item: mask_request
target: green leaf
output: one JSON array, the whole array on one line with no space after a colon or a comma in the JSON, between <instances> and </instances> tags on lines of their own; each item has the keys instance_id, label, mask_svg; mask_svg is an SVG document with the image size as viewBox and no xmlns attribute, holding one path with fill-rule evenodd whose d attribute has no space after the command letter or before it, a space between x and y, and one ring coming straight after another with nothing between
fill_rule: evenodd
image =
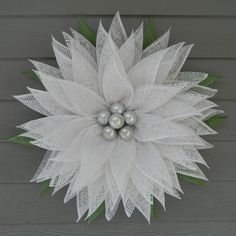
<instances>
[{"instance_id":1,"label":"green leaf","mask_svg":"<svg viewBox=\"0 0 236 236\"><path fill-rule=\"evenodd\" d=\"M147 47L157 39L157 34L155 30L155 28L150 18L149 18L147 22L146 27L144 32L143 41L143 49L145 49Z\"/></svg>"},{"instance_id":2,"label":"green leaf","mask_svg":"<svg viewBox=\"0 0 236 236\"><path fill-rule=\"evenodd\" d=\"M40 192L40 196L44 195L45 193L49 191L50 187L49 188L50 180L45 180L47 181L42 182L42 184Z\"/></svg>"},{"instance_id":3,"label":"green leaf","mask_svg":"<svg viewBox=\"0 0 236 236\"><path fill-rule=\"evenodd\" d=\"M38 77L32 69L28 69L22 72L22 73L28 77L34 80L39 81L40 81Z\"/></svg>"},{"instance_id":4,"label":"green leaf","mask_svg":"<svg viewBox=\"0 0 236 236\"><path fill-rule=\"evenodd\" d=\"M99 216L105 211L105 203L103 202L95 211L92 215L88 217L87 222L89 224L91 223Z\"/></svg>"},{"instance_id":5,"label":"green leaf","mask_svg":"<svg viewBox=\"0 0 236 236\"><path fill-rule=\"evenodd\" d=\"M16 136L5 139L7 141L20 144L28 145L32 145L30 142L34 140L34 139L26 137L20 136L21 135L16 135Z\"/></svg>"},{"instance_id":6,"label":"green leaf","mask_svg":"<svg viewBox=\"0 0 236 236\"><path fill-rule=\"evenodd\" d=\"M218 80L222 78L222 77L214 75L208 75L207 78L200 83L199 84L203 86L206 86L207 87L212 84Z\"/></svg>"},{"instance_id":7,"label":"green leaf","mask_svg":"<svg viewBox=\"0 0 236 236\"><path fill-rule=\"evenodd\" d=\"M96 44L96 34L93 30L85 21L82 17L79 17L78 20L78 26L77 28L79 33L81 34L87 39L95 46Z\"/></svg>"},{"instance_id":8,"label":"green leaf","mask_svg":"<svg viewBox=\"0 0 236 236\"><path fill-rule=\"evenodd\" d=\"M196 185L203 185L204 181L201 179L196 178L189 176L181 174L178 174L178 176L179 178L191 183L192 183Z\"/></svg>"},{"instance_id":9,"label":"green leaf","mask_svg":"<svg viewBox=\"0 0 236 236\"><path fill-rule=\"evenodd\" d=\"M151 206L151 218L156 219L157 219L158 215L157 216L157 211L155 201Z\"/></svg>"},{"instance_id":10,"label":"green leaf","mask_svg":"<svg viewBox=\"0 0 236 236\"><path fill-rule=\"evenodd\" d=\"M204 121L209 127L214 128L216 127L224 121L227 117L228 116L223 116L217 115L215 116L210 118Z\"/></svg>"}]
</instances>

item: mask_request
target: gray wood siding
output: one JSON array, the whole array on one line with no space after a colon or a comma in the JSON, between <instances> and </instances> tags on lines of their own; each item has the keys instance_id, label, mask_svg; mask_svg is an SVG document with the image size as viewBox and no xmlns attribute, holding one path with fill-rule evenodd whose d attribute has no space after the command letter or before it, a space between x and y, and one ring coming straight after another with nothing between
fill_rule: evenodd
<instances>
[{"instance_id":1,"label":"gray wood siding","mask_svg":"<svg viewBox=\"0 0 236 236\"><path fill-rule=\"evenodd\" d=\"M202 152L210 169L202 167L210 181L201 186L197 186L181 181L185 193L181 201L167 196L166 212L158 204L158 218L149 225L137 211L129 220L125 215L121 206L117 214L111 222L107 223L103 217L99 217L95 222L88 226L84 223L75 224L76 216L76 206L73 200L67 204L63 203L65 189L52 197L50 192L40 197L40 185L28 182L35 172L44 154L44 150L35 147L25 146L0 141L0 236L91 236L95 235L136 236L236 236L236 173L235 169L236 163L236 57L236 0L147 0L143 1L137 0L40 0L0 0L0 123L0 139L20 133L14 126L40 116L13 99L12 95L21 94L27 92L26 86L37 88L42 88L40 84L25 77L21 72L32 67L26 59L30 58L56 65L50 43L52 34L62 42L61 31L69 32L69 27L76 28L77 15L83 15L93 28L97 28L99 18L103 19L104 24L107 28L113 15L118 9L123 16L124 22L129 32L141 22L151 16L160 36L171 27L171 43L182 41L195 44L189 59L184 66L184 70L200 71L225 76L213 86L220 90L213 100L219 104L229 117L217 130L220 134L206 138L216 147Z\"/></svg>"}]
</instances>

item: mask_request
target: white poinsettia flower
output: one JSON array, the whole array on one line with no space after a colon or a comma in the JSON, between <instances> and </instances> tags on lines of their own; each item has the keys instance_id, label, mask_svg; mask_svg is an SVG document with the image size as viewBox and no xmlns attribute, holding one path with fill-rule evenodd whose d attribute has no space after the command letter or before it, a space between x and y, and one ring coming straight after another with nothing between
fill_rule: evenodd
<instances>
[{"instance_id":1,"label":"white poinsettia flower","mask_svg":"<svg viewBox=\"0 0 236 236\"><path fill-rule=\"evenodd\" d=\"M52 43L59 69L36 61L32 61L37 70L35 71L47 91L38 90L29 88L30 94L15 96L18 100L46 117L31 121L18 126L27 131L22 135L34 139L33 144L48 150L42 163L32 181L40 182L51 178L50 186L55 188L54 192L69 184L65 202L76 196L77 200L78 221L87 212L87 218L105 201L105 216L109 221L114 216L121 200L127 216L131 216L136 207L150 221L151 206L155 197L164 206L166 193L178 198L181 191L177 176L178 173L202 179L206 178L196 163L206 164L197 150L212 147L201 136L216 133L202 121L220 112L213 108L217 105L207 99L215 95L216 90L197 85L206 78L208 74L197 72L180 72L192 46L179 43L168 47L169 31L149 46L143 51L143 24L127 38L127 36L118 12L112 21L109 31L105 31L101 23L98 29L95 48L85 37L72 29L72 36L64 33L66 47L53 38Z\"/></svg>"}]
</instances>

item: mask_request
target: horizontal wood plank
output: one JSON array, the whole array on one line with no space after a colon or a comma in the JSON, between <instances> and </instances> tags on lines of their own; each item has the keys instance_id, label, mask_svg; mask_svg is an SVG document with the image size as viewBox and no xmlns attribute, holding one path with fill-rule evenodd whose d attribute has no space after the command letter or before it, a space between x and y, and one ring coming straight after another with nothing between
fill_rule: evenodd
<instances>
[{"instance_id":1,"label":"horizontal wood plank","mask_svg":"<svg viewBox=\"0 0 236 236\"><path fill-rule=\"evenodd\" d=\"M40 190L40 185L32 184L5 184L1 186L0 201L1 212L5 213L0 215L0 220L1 224L40 223L70 223L76 221L76 207L74 199L67 204L63 204L63 200L66 190L66 188L51 198L50 193L49 193L41 197L39 196ZM180 200L167 196L166 199L167 210L165 213L159 204L158 207L159 221L236 221L236 210L233 206L235 202L236 194L236 186L235 182L210 182L212 183L207 183L203 186L197 186L187 183L182 184L185 193ZM133 219L141 221L145 224L145 219L137 211L131 219L126 218L122 207L120 207L114 219L114 225L117 220L124 223L129 224ZM104 221L103 217L97 220L97 223Z\"/></svg>"},{"instance_id":2,"label":"horizontal wood plank","mask_svg":"<svg viewBox=\"0 0 236 236\"><path fill-rule=\"evenodd\" d=\"M236 73L236 68L235 66L236 60L216 59L193 59L189 58L182 70L189 71L201 71L212 74L223 76L223 79L214 84L213 87L218 89L218 92L214 99L222 99L220 100L229 99L236 99L236 95L235 91L236 81L235 77ZM12 95L21 94L26 93L26 86L42 89L41 84L30 79L21 72L25 71L27 69L33 68L32 64L25 59L20 60L0 60L0 69L1 73L0 82L1 83L0 90L0 99L13 99ZM52 65L56 65L55 60L53 59L44 60L39 58L38 60Z\"/></svg>"},{"instance_id":3,"label":"horizontal wood plank","mask_svg":"<svg viewBox=\"0 0 236 236\"><path fill-rule=\"evenodd\" d=\"M153 17L153 21L160 35L165 32L168 28L172 27L171 44L182 41L196 44L190 55L191 57L204 58L236 58L236 32L232 29L236 23L236 18L223 18L215 17L211 18L207 17ZM69 31L69 26L76 28L77 17L46 17L42 18L38 17L30 18L19 17L17 18L2 18L0 22L0 30L1 34L0 43L0 58L4 59L17 58L52 57L53 54L50 43L51 34L55 36L57 39L62 40L61 31ZM132 28L137 27L143 18L137 17L124 17L124 21L128 32L131 32ZM86 17L86 19L91 26L96 29L99 22L99 17L93 16L95 17ZM103 17L104 24L107 28L111 21L111 17Z\"/></svg>"},{"instance_id":4,"label":"horizontal wood plank","mask_svg":"<svg viewBox=\"0 0 236 236\"><path fill-rule=\"evenodd\" d=\"M49 0L51 1L43 0L39 1L35 0L23 0L19 1L11 0L1 0L0 16L15 16L50 15L75 15L79 14L86 15L113 15L118 9L122 14L129 15L192 15L209 16L213 15L228 16L236 16L235 5L235 0L201 0L197 1L193 0L182 0L178 1L168 0L156 0L136 1L130 0L132 1L119 0L121 1L101 0L97 1L91 0Z\"/></svg>"},{"instance_id":5,"label":"horizontal wood plank","mask_svg":"<svg viewBox=\"0 0 236 236\"><path fill-rule=\"evenodd\" d=\"M108 223L104 221L100 220L94 222L88 226L84 223L74 224L46 224L34 225L36 224L28 225L0 225L0 232L1 236L11 236L15 235L34 236L66 236L74 236L78 235L83 236L104 236L108 235L121 236L157 236L171 236L175 235L188 236L205 236L209 235L220 236L231 236L236 235L236 222L160 222L159 219L155 220L149 225L144 221L138 221L133 219L131 220L127 220L127 223L116 220L115 222L112 221Z\"/></svg>"},{"instance_id":6,"label":"horizontal wood plank","mask_svg":"<svg viewBox=\"0 0 236 236\"><path fill-rule=\"evenodd\" d=\"M6 137L15 135L20 132L20 130L16 130L16 126L20 124L24 123L30 120L35 119L41 117L36 112L32 111L28 108L22 104L16 101L2 101L0 104L0 109L5 112L3 116L0 116L0 139L6 138ZM217 135L206 136L207 139L212 141L217 140L221 140L236 141L236 130L231 128L234 127L236 116L236 110L234 109L236 105L236 101L217 101L217 103L225 112L228 116L227 120L216 129L220 133Z\"/></svg>"},{"instance_id":7,"label":"horizontal wood plank","mask_svg":"<svg viewBox=\"0 0 236 236\"><path fill-rule=\"evenodd\" d=\"M0 159L0 183L27 183L32 178L45 154L45 150L32 146L27 146L18 144L8 143L0 143L1 158ZM236 181L236 174L235 170L236 160L235 156L236 150L236 142L212 142L215 148L202 151L201 152L210 169L200 166L210 181Z\"/></svg>"}]
</instances>

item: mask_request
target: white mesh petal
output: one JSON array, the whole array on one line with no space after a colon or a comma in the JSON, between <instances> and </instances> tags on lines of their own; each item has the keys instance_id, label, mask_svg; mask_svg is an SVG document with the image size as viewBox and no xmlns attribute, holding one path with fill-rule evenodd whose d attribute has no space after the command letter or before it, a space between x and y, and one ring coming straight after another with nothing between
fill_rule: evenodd
<instances>
[{"instance_id":1,"label":"white mesh petal","mask_svg":"<svg viewBox=\"0 0 236 236\"><path fill-rule=\"evenodd\" d=\"M126 196L127 201L125 202L131 201L131 202L133 205L135 207L142 213L149 223L150 223L151 207L150 203L139 193L132 181L131 180L127 189ZM132 210L132 204L130 209L127 209L129 207L125 206L125 208L126 212L128 216L133 212L134 208ZM131 212L128 212L128 210L130 211L131 210Z\"/></svg>"},{"instance_id":2,"label":"white mesh petal","mask_svg":"<svg viewBox=\"0 0 236 236\"><path fill-rule=\"evenodd\" d=\"M128 183L130 171L133 165L136 153L136 145L133 139L128 142L121 139L118 139L118 141L110 158L109 159L109 164L117 186L120 194L123 198L124 197L124 193L126 189Z\"/></svg>"},{"instance_id":3,"label":"white mesh petal","mask_svg":"<svg viewBox=\"0 0 236 236\"><path fill-rule=\"evenodd\" d=\"M195 170L186 168L180 165L176 164L175 163L175 168L177 173L189 176L196 178L202 179L204 180L208 180L206 176L203 173L199 167L195 164L196 165Z\"/></svg>"},{"instance_id":4,"label":"white mesh petal","mask_svg":"<svg viewBox=\"0 0 236 236\"><path fill-rule=\"evenodd\" d=\"M176 57L176 60L174 62L173 66L172 66L170 71L168 75L168 79L172 80L172 79L176 78L185 62L191 50L194 45L192 43L191 45L183 46L185 47L181 48Z\"/></svg>"},{"instance_id":5,"label":"white mesh petal","mask_svg":"<svg viewBox=\"0 0 236 236\"><path fill-rule=\"evenodd\" d=\"M101 22L100 20L97 32L96 41L96 54L97 62L99 63L102 50L103 47L106 41L106 39L108 35L103 26Z\"/></svg>"},{"instance_id":6,"label":"white mesh petal","mask_svg":"<svg viewBox=\"0 0 236 236\"><path fill-rule=\"evenodd\" d=\"M124 43L120 48L118 52L118 54L123 64L124 68L127 72L133 67L135 59L135 41L134 34L133 32L130 36Z\"/></svg>"},{"instance_id":7,"label":"white mesh petal","mask_svg":"<svg viewBox=\"0 0 236 236\"><path fill-rule=\"evenodd\" d=\"M162 59L162 60L159 67L158 73L157 73L155 82L158 84L162 84L165 80L167 80L168 75L176 60L178 54L181 50L184 44L185 43L181 42L174 45L173 45L166 49L167 51L167 52Z\"/></svg>"},{"instance_id":8,"label":"white mesh petal","mask_svg":"<svg viewBox=\"0 0 236 236\"><path fill-rule=\"evenodd\" d=\"M56 116L51 116L38 119L27 122L16 127L23 129L30 132L32 134L30 135L35 135L35 137L40 138L48 134L59 127L68 122L72 120L77 118L76 116L68 115L60 115Z\"/></svg>"},{"instance_id":9,"label":"white mesh petal","mask_svg":"<svg viewBox=\"0 0 236 236\"><path fill-rule=\"evenodd\" d=\"M104 73L103 82L103 93L106 101L108 105L111 105L112 103L119 102L126 104L132 99L133 99L133 89L131 85L125 76L126 76L122 70L122 67L120 70L119 62L117 63L118 58L117 60L116 56L112 57L109 64L108 64Z\"/></svg>"},{"instance_id":10,"label":"white mesh petal","mask_svg":"<svg viewBox=\"0 0 236 236\"><path fill-rule=\"evenodd\" d=\"M54 115L71 114L73 113L69 110L68 110L59 104L50 94L50 93L45 91L33 89L28 87L29 90L34 97L39 103L43 108L49 112L49 114Z\"/></svg>"},{"instance_id":11,"label":"white mesh petal","mask_svg":"<svg viewBox=\"0 0 236 236\"><path fill-rule=\"evenodd\" d=\"M168 101L173 97L179 93L185 88L186 84L182 83L184 84L162 85L148 85L142 86L137 89L136 90L134 94L134 98L132 102L129 107L131 109L135 109L133 110L144 112L149 112L156 109L158 107L162 105Z\"/></svg>"},{"instance_id":12,"label":"white mesh petal","mask_svg":"<svg viewBox=\"0 0 236 236\"><path fill-rule=\"evenodd\" d=\"M91 179L101 168L104 165L107 160L111 155L116 144L116 141L108 141L103 138L101 132L101 128L96 126L91 128L90 128L86 134L85 134L80 143L81 165L79 174L76 181L75 182L73 189L80 189L80 188L85 186ZM97 147L95 148L90 148L92 147Z\"/></svg>"},{"instance_id":13,"label":"white mesh petal","mask_svg":"<svg viewBox=\"0 0 236 236\"><path fill-rule=\"evenodd\" d=\"M153 115L147 114L139 114L139 119L136 125L135 136L136 139L143 142L148 142L156 140L164 139L172 137L192 136L195 133L191 130L188 130L187 128L182 125L166 120L163 120Z\"/></svg>"},{"instance_id":14,"label":"white mesh petal","mask_svg":"<svg viewBox=\"0 0 236 236\"><path fill-rule=\"evenodd\" d=\"M73 113L77 112L76 111L69 100L68 99L60 83L60 81L66 81L64 80L55 78L55 77L48 75L38 71L34 72L38 75L41 80L41 81L46 89L51 95L61 106L70 111Z\"/></svg>"},{"instance_id":15,"label":"white mesh petal","mask_svg":"<svg viewBox=\"0 0 236 236\"><path fill-rule=\"evenodd\" d=\"M50 75L58 78L63 79L62 73L61 73L60 69L49 65L44 63L32 60L29 60L35 67L37 70L45 74L49 74Z\"/></svg>"},{"instance_id":16,"label":"white mesh petal","mask_svg":"<svg viewBox=\"0 0 236 236\"><path fill-rule=\"evenodd\" d=\"M61 87L64 91L68 99L79 114L87 115L92 116L96 116L99 111L106 109L105 105L105 101L99 96L91 90L87 88L86 87L73 82L62 80L59 83Z\"/></svg>"},{"instance_id":17,"label":"white mesh petal","mask_svg":"<svg viewBox=\"0 0 236 236\"><path fill-rule=\"evenodd\" d=\"M167 102L161 106L159 106L156 110L152 111L152 114L159 116L161 116L169 120L179 120L194 116L199 115L202 113L194 107L182 102L178 101L174 99L171 99L171 100Z\"/></svg>"},{"instance_id":18,"label":"white mesh petal","mask_svg":"<svg viewBox=\"0 0 236 236\"><path fill-rule=\"evenodd\" d=\"M134 33L135 48L134 65L138 63L140 61L142 57L143 41L143 24L142 22L135 32Z\"/></svg>"},{"instance_id":19,"label":"white mesh petal","mask_svg":"<svg viewBox=\"0 0 236 236\"><path fill-rule=\"evenodd\" d=\"M167 48L169 40L170 32L170 30L167 31L167 32L160 37L146 48L143 50L142 54L142 58L144 58L150 55L163 49Z\"/></svg>"},{"instance_id":20,"label":"white mesh petal","mask_svg":"<svg viewBox=\"0 0 236 236\"><path fill-rule=\"evenodd\" d=\"M72 67L71 54L69 49L57 41L53 38L52 39L52 44L55 56L60 69L64 79L69 80L73 80L72 69Z\"/></svg>"},{"instance_id":21,"label":"white mesh petal","mask_svg":"<svg viewBox=\"0 0 236 236\"><path fill-rule=\"evenodd\" d=\"M88 51L95 61L96 61L96 49L94 45L81 34L80 33L76 31L71 28L71 33L72 31L73 36L77 42L79 42L81 45L82 46Z\"/></svg>"},{"instance_id":22,"label":"white mesh petal","mask_svg":"<svg viewBox=\"0 0 236 236\"><path fill-rule=\"evenodd\" d=\"M48 134L44 136L44 137L33 142L33 144L42 148L45 148L49 150L61 151L66 149L75 139L81 131L83 129L87 127L89 127L95 124L95 122L93 119L83 118L75 118L72 120L67 122ZM79 144L79 140L77 144L78 145Z\"/></svg>"},{"instance_id":23,"label":"white mesh petal","mask_svg":"<svg viewBox=\"0 0 236 236\"><path fill-rule=\"evenodd\" d=\"M113 41L114 41L118 48L120 48L127 39L127 36L122 22L120 16L119 12L117 12L114 17L112 21L111 25L109 29L109 32L111 36Z\"/></svg>"},{"instance_id":24,"label":"white mesh petal","mask_svg":"<svg viewBox=\"0 0 236 236\"><path fill-rule=\"evenodd\" d=\"M140 143L137 147L137 153L136 162L135 164L138 170L148 178L155 183L162 186L164 188L168 188L168 185L171 189L172 187L172 182L167 168L165 163L157 149L152 143Z\"/></svg>"},{"instance_id":25,"label":"white mesh petal","mask_svg":"<svg viewBox=\"0 0 236 236\"><path fill-rule=\"evenodd\" d=\"M129 71L128 75L134 87L137 87L144 84L153 84L156 78L159 66L160 66L160 63L165 54L167 53L168 49L165 49L150 55L142 60L138 63Z\"/></svg>"},{"instance_id":26,"label":"white mesh petal","mask_svg":"<svg viewBox=\"0 0 236 236\"><path fill-rule=\"evenodd\" d=\"M35 98L32 94L26 94L22 95L18 95L13 97L16 99L26 106L39 113L43 115L47 116L51 115L51 113L44 109L40 104Z\"/></svg>"},{"instance_id":27,"label":"white mesh petal","mask_svg":"<svg viewBox=\"0 0 236 236\"><path fill-rule=\"evenodd\" d=\"M83 85L94 91L98 93L98 81L97 75L98 77L97 71L97 67L96 63L93 58L89 54L86 49L81 46L80 44L73 42L71 48L72 60L73 80L78 83Z\"/></svg>"}]
</instances>

